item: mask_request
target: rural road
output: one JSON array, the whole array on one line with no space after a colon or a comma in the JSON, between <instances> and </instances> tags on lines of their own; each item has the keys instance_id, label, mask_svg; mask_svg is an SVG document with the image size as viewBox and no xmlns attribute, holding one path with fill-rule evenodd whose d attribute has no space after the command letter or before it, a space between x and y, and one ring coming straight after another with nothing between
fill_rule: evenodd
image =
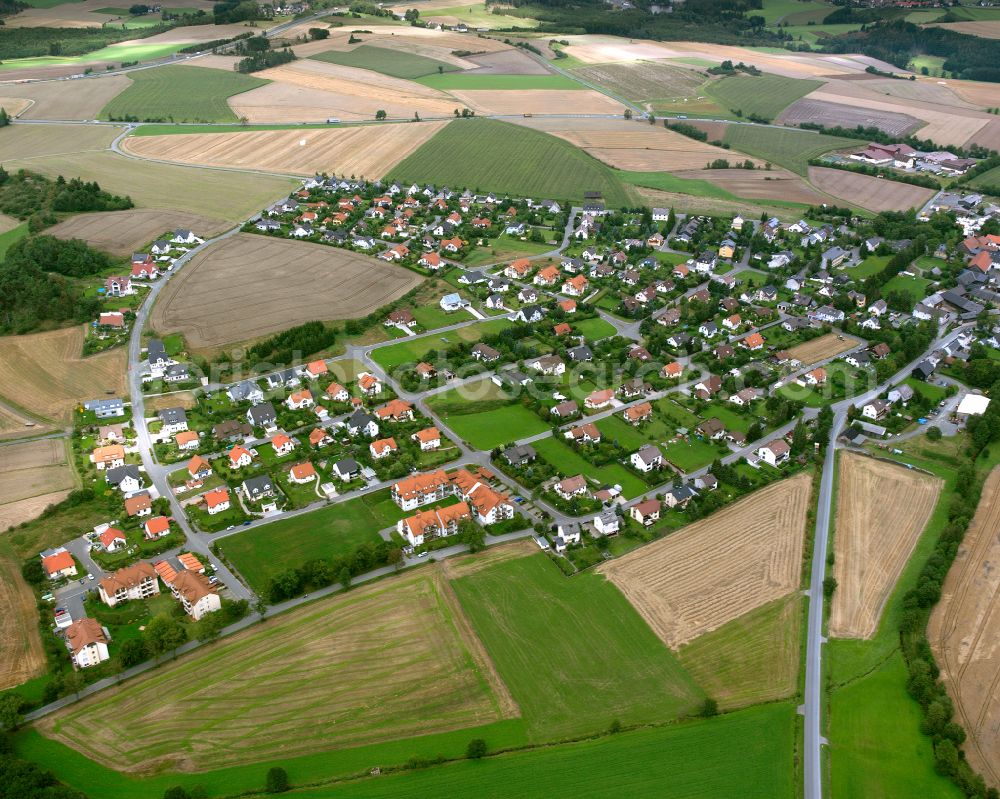
<instances>
[{"instance_id":1,"label":"rural road","mask_svg":"<svg viewBox=\"0 0 1000 799\"><path fill-rule=\"evenodd\" d=\"M974 323L967 323L934 340L926 351L887 380L864 394L844 400L831 406L834 416L824 460L817 507L815 532L809 589L805 592L809 599L804 704L798 709L804 720L804 799L822 799L824 786L822 746L828 743L822 733L824 700L822 659L823 645L827 639L823 634L824 606L823 584L826 574L836 457L837 439L846 421L849 407L862 405L878 396L892 386L909 376L913 369L930 353L957 338L960 332L973 327Z\"/></svg>"}]
</instances>

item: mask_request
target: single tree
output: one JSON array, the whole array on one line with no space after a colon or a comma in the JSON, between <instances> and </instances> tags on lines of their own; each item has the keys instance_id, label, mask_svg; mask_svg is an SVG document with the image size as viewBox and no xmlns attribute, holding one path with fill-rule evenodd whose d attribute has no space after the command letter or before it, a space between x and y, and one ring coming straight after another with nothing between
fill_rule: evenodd
<instances>
[{"instance_id":1,"label":"single tree","mask_svg":"<svg viewBox=\"0 0 1000 799\"><path fill-rule=\"evenodd\" d=\"M266 776L266 780L265 791L270 794L286 792L290 787L287 773L284 768L275 766L269 769Z\"/></svg>"},{"instance_id":2,"label":"single tree","mask_svg":"<svg viewBox=\"0 0 1000 799\"><path fill-rule=\"evenodd\" d=\"M488 750L487 744L485 740L481 738L475 738L470 741L467 747L466 754L467 758L477 760L482 758L487 754Z\"/></svg>"}]
</instances>

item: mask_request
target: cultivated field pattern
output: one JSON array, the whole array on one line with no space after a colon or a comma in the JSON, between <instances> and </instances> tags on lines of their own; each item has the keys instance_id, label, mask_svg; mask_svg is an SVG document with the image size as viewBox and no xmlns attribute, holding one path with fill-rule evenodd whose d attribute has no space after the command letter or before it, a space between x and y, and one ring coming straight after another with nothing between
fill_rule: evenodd
<instances>
[{"instance_id":1,"label":"cultivated field pattern","mask_svg":"<svg viewBox=\"0 0 1000 799\"><path fill-rule=\"evenodd\" d=\"M928 637L942 673L942 678L956 706L956 718L970 737L964 751L974 768L985 773L989 782L995 784L1000 780L1000 636L1000 556L1000 469L994 468L984 485L979 506L942 588L941 600L933 611L928 629Z\"/></svg>"},{"instance_id":2,"label":"cultivated field pattern","mask_svg":"<svg viewBox=\"0 0 1000 799\"><path fill-rule=\"evenodd\" d=\"M798 345L788 350L789 356L803 364L810 364L833 357L857 346L861 341L850 336L843 336L833 333L829 333Z\"/></svg>"},{"instance_id":3,"label":"cultivated field pattern","mask_svg":"<svg viewBox=\"0 0 1000 799\"><path fill-rule=\"evenodd\" d=\"M104 692L45 721L46 732L98 761L121 770L143 770L164 765L183 770L202 770L311 753L337 747L397 739L497 721L506 713L490 690L467 641L457 604L445 597L433 576L425 573L371 586L300 609L193 654L111 692ZM92 722L97 716L103 721L96 729Z\"/></svg>"},{"instance_id":4,"label":"cultivated field pattern","mask_svg":"<svg viewBox=\"0 0 1000 799\"><path fill-rule=\"evenodd\" d=\"M132 209L123 211L86 213L75 215L47 230L45 234L64 239L80 239L94 247L122 257L126 256L166 233L178 229L189 229L202 238L206 239L217 234L231 226L225 221L185 212L148 209Z\"/></svg>"},{"instance_id":5,"label":"cultivated field pattern","mask_svg":"<svg viewBox=\"0 0 1000 799\"><path fill-rule=\"evenodd\" d=\"M745 499L660 540L598 568L616 584L666 644L675 649L764 604L788 595L800 585L806 513L811 487L809 475L799 475L768 486Z\"/></svg>"},{"instance_id":6,"label":"cultivated field pattern","mask_svg":"<svg viewBox=\"0 0 1000 799\"><path fill-rule=\"evenodd\" d=\"M934 196L936 190L851 172L844 170L821 167L810 167L808 172L810 181L823 191L837 198L876 212L889 211L904 211L920 207Z\"/></svg>"},{"instance_id":7,"label":"cultivated field pattern","mask_svg":"<svg viewBox=\"0 0 1000 799\"><path fill-rule=\"evenodd\" d=\"M838 585L831 604L829 631L831 636L846 638L870 638L876 632L883 607L929 519L941 488L941 481L935 477L890 463L851 453L842 453L840 462L834 542L835 562L833 573Z\"/></svg>"},{"instance_id":8,"label":"cultivated field pattern","mask_svg":"<svg viewBox=\"0 0 1000 799\"><path fill-rule=\"evenodd\" d=\"M407 269L343 249L241 233L204 249L165 287L151 314L151 327L161 333L183 331L191 347L205 349L250 340L314 319L329 320L362 317L414 288L422 278Z\"/></svg>"}]
</instances>

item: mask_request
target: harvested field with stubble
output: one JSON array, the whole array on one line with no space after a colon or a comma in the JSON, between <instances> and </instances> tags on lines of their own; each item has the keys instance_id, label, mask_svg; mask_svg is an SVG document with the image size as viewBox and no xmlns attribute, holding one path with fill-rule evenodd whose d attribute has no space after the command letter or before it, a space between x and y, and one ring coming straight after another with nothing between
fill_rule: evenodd
<instances>
[{"instance_id":1,"label":"harvested field with stubble","mask_svg":"<svg viewBox=\"0 0 1000 799\"><path fill-rule=\"evenodd\" d=\"M153 309L149 324L161 334L182 331L189 346L202 351L254 339L315 319L330 320L362 317L411 290L422 281L419 274L374 258L323 245L241 233L201 250L187 266L165 286Z\"/></svg>"},{"instance_id":2,"label":"harvested field with stubble","mask_svg":"<svg viewBox=\"0 0 1000 799\"><path fill-rule=\"evenodd\" d=\"M257 123L302 122L322 122L329 118L354 120L374 118L376 111L385 110L390 118L411 119L416 111L425 116L451 115L456 105L455 100L438 91L414 82L355 68L309 59L304 59L255 73L256 77L271 80L271 84L229 98L230 106L237 115Z\"/></svg>"},{"instance_id":3,"label":"harvested field with stubble","mask_svg":"<svg viewBox=\"0 0 1000 799\"><path fill-rule=\"evenodd\" d=\"M870 638L875 634L883 608L932 513L943 482L935 477L897 465L852 453L841 453L834 540L835 564L832 572L839 585L832 599L829 622L829 635L842 638Z\"/></svg>"},{"instance_id":4,"label":"harvested field with stubble","mask_svg":"<svg viewBox=\"0 0 1000 799\"><path fill-rule=\"evenodd\" d=\"M379 179L440 130L447 121L348 127L328 129L285 130L131 137L122 142L127 152L144 157L186 164L243 168L311 176L319 172Z\"/></svg>"},{"instance_id":5,"label":"harvested field with stubble","mask_svg":"<svg viewBox=\"0 0 1000 799\"><path fill-rule=\"evenodd\" d=\"M903 211L920 207L935 195L935 190L838 169L819 167L809 167L808 173L809 179L817 188L841 200L875 212L890 211Z\"/></svg>"},{"instance_id":6,"label":"harvested field with stubble","mask_svg":"<svg viewBox=\"0 0 1000 799\"><path fill-rule=\"evenodd\" d=\"M40 725L43 732L110 767L132 772L163 768L199 771L300 755L486 724L518 714L510 699L492 692L487 674L491 667L459 607L437 575L426 570L418 574L398 577L313 603L197 651L119 688L108 691L54 715ZM203 720L224 719L225 723L190 724L192 714ZM104 720L97 730L91 721L97 716Z\"/></svg>"},{"instance_id":7,"label":"harvested field with stubble","mask_svg":"<svg viewBox=\"0 0 1000 799\"><path fill-rule=\"evenodd\" d=\"M116 193L129 195L138 206L187 212L241 222L300 183L297 179L148 162L106 151L76 153L35 159L27 158L5 162L5 169L27 168L52 177L59 175L79 177L84 180L98 181L103 189ZM15 134L22 126L12 126L9 130Z\"/></svg>"},{"instance_id":8,"label":"harvested field with stubble","mask_svg":"<svg viewBox=\"0 0 1000 799\"><path fill-rule=\"evenodd\" d=\"M516 121L524 126L550 133L570 143L611 166L625 171L646 172L703 169L710 161L720 158L730 160L743 159L740 154L687 137L659 126L619 119L556 119L530 118Z\"/></svg>"},{"instance_id":9,"label":"harvested field with stubble","mask_svg":"<svg viewBox=\"0 0 1000 799\"><path fill-rule=\"evenodd\" d=\"M996 566L1000 556L1000 540L997 535L1000 524L1000 469L995 467L985 482L979 505L942 588L941 598L931 616L928 628L928 638L941 670L941 677L956 708L956 718L969 736L964 749L967 758L976 771L984 774L991 785L1000 782L1000 653L996 650L1000 636L1000 573Z\"/></svg>"},{"instance_id":10,"label":"harvested field with stubble","mask_svg":"<svg viewBox=\"0 0 1000 799\"><path fill-rule=\"evenodd\" d=\"M16 405L30 409L42 417L66 423L79 403L104 396L108 392L118 395L124 395L127 354L124 346L85 358L81 357L86 328L82 325L48 332L0 338L0 393Z\"/></svg>"},{"instance_id":11,"label":"harvested field with stubble","mask_svg":"<svg viewBox=\"0 0 1000 799\"><path fill-rule=\"evenodd\" d=\"M120 130L116 127L102 126L56 125L12 125L6 129L0 143L0 162L5 163L14 159L23 159L29 163L37 162L46 157L94 151L106 150Z\"/></svg>"},{"instance_id":12,"label":"harvested field with stubble","mask_svg":"<svg viewBox=\"0 0 1000 799\"><path fill-rule=\"evenodd\" d=\"M706 75L691 67L657 62L640 61L632 63L608 64L573 69L572 73L635 102L658 100L671 100L695 96L706 81Z\"/></svg>"},{"instance_id":13,"label":"harvested field with stubble","mask_svg":"<svg viewBox=\"0 0 1000 799\"><path fill-rule=\"evenodd\" d=\"M81 239L96 248L124 257L153 241L165 232L180 228L192 230L198 236L206 239L218 234L232 226L226 221L183 212L148 209L134 209L123 211L87 213L76 215L47 230L47 234L63 239Z\"/></svg>"},{"instance_id":14,"label":"harvested field with stubble","mask_svg":"<svg viewBox=\"0 0 1000 799\"><path fill-rule=\"evenodd\" d=\"M0 447L0 532L36 517L49 505L59 502L76 486L76 479L67 459L65 444L62 439L39 439L34 441L8 444Z\"/></svg>"},{"instance_id":15,"label":"harvested field with stubble","mask_svg":"<svg viewBox=\"0 0 1000 799\"><path fill-rule=\"evenodd\" d=\"M603 94L592 90L534 89L521 90L503 89L470 89L466 90L451 90L451 94L472 109L484 114L514 115L521 114L620 114L622 109L620 104Z\"/></svg>"},{"instance_id":16,"label":"harvested field with stubble","mask_svg":"<svg viewBox=\"0 0 1000 799\"><path fill-rule=\"evenodd\" d=\"M0 615L0 691L16 686L42 673L45 666L45 655L39 633L35 595L21 576L19 563L13 556L0 556L0 605L4 610Z\"/></svg>"},{"instance_id":17,"label":"harvested field with stubble","mask_svg":"<svg viewBox=\"0 0 1000 799\"><path fill-rule=\"evenodd\" d=\"M788 350L789 356L807 365L830 358L854 348L861 342L857 339L847 335L841 336L835 333L830 333L802 343Z\"/></svg>"},{"instance_id":18,"label":"harvested field with stubble","mask_svg":"<svg viewBox=\"0 0 1000 799\"><path fill-rule=\"evenodd\" d=\"M768 603L788 596L800 586L806 517L811 491L810 475L802 474L774 483L713 515L597 568L619 588L654 631L670 647L676 649Z\"/></svg>"},{"instance_id":19,"label":"harvested field with stubble","mask_svg":"<svg viewBox=\"0 0 1000 799\"><path fill-rule=\"evenodd\" d=\"M820 124L828 127L841 126L850 128L860 125L864 127L875 127L895 137L903 137L925 124L920 120L907 114L884 111L872 111L860 106L854 106L818 100L803 98L790 105L780 116L778 120L781 124L797 126L806 123Z\"/></svg>"}]
</instances>

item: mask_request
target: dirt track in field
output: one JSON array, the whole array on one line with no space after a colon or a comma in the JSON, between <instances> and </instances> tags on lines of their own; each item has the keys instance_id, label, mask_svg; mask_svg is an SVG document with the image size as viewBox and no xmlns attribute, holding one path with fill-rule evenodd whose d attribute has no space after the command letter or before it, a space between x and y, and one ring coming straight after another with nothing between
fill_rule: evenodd
<instances>
[{"instance_id":1,"label":"dirt track in field","mask_svg":"<svg viewBox=\"0 0 1000 799\"><path fill-rule=\"evenodd\" d=\"M844 170L821 167L809 167L808 173L809 179L817 188L837 198L875 212L890 211L903 211L920 207L935 194L935 190L895 181L873 177Z\"/></svg>"},{"instance_id":2,"label":"dirt track in field","mask_svg":"<svg viewBox=\"0 0 1000 799\"><path fill-rule=\"evenodd\" d=\"M126 352L123 346L83 359L84 326L76 326L48 332L0 338L0 395L44 418L68 422L75 406L85 401L106 396L107 390L121 397L125 390Z\"/></svg>"},{"instance_id":3,"label":"dirt track in field","mask_svg":"<svg viewBox=\"0 0 1000 799\"><path fill-rule=\"evenodd\" d=\"M836 333L829 333L798 345L788 350L788 355L806 365L833 357L857 346L861 341L850 336L844 336L842 341Z\"/></svg>"},{"instance_id":4,"label":"dirt track in field","mask_svg":"<svg viewBox=\"0 0 1000 799\"><path fill-rule=\"evenodd\" d=\"M337 128L326 130L316 129L204 134L185 134L127 138L122 147L133 155L185 164L245 168L287 174L313 175L319 172L373 178L383 177L397 164L429 139L447 123L441 121Z\"/></svg>"},{"instance_id":5,"label":"dirt track in field","mask_svg":"<svg viewBox=\"0 0 1000 799\"><path fill-rule=\"evenodd\" d=\"M160 333L182 331L192 349L206 350L258 338L312 320L330 320L362 317L419 285L421 278L413 272L374 258L325 245L241 233L203 249L163 290L151 314L150 325Z\"/></svg>"},{"instance_id":6,"label":"dirt track in field","mask_svg":"<svg viewBox=\"0 0 1000 799\"><path fill-rule=\"evenodd\" d=\"M996 568L1000 559L1000 469L995 467L985 483L979 506L942 588L942 597L932 613L928 629L928 636L945 684L956 708L956 718L968 735L964 750L972 768L985 775L988 785L1000 783L1000 571Z\"/></svg>"},{"instance_id":7,"label":"dirt track in field","mask_svg":"<svg viewBox=\"0 0 1000 799\"><path fill-rule=\"evenodd\" d=\"M76 215L47 230L46 234L65 239L80 239L97 248L119 256L126 256L152 242L165 233L180 228L191 230L200 237L206 239L218 234L232 226L226 221L183 212L148 209L133 209L124 211L91 213Z\"/></svg>"},{"instance_id":8,"label":"dirt track in field","mask_svg":"<svg viewBox=\"0 0 1000 799\"><path fill-rule=\"evenodd\" d=\"M833 573L838 585L831 604L829 632L832 637L867 639L875 634L884 606L890 595L933 511L942 483L938 478L893 464L845 451L840 458L834 543L835 561Z\"/></svg>"},{"instance_id":9,"label":"dirt track in field","mask_svg":"<svg viewBox=\"0 0 1000 799\"><path fill-rule=\"evenodd\" d=\"M703 520L697 522L618 559L598 567L621 590L654 631L669 646L675 649L765 604L794 592L801 583L803 541L812 480L806 473L770 485Z\"/></svg>"}]
</instances>

